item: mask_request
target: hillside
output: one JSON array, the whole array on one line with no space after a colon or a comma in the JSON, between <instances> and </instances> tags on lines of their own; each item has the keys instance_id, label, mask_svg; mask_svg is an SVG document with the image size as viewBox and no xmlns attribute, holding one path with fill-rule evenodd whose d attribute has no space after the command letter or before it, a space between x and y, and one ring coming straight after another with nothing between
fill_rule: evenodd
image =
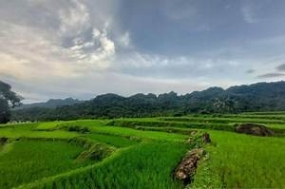
<instances>
[{"instance_id":1,"label":"hillside","mask_svg":"<svg viewBox=\"0 0 285 189\"><path fill-rule=\"evenodd\" d=\"M64 99L51 99L45 102L35 103L27 104L23 104L19 107L16 108L19 109L25 109L38 107L39 108L45 108L56 109L54 108L64 106L77 104L81 102L82 101L75 99L71 98L68 98Z\"/></svg>"},{"instance_id":2,"label":"hillside","mask_svg":"<svg viewBox=\"0 0 285 189\"><path fill-rule=\"evenodd\" d=\"M177 95L177 93L173 92L158 95L152 94L137 94L129 97L125 97L114 94L108 94L100 95L95 98L88 101L67 106L58 107L54 109L40 108L29 108L21 110L17 110L13 112L13 120L19 121L24 120L55 120L59 119L64 120L83 118L105 118L128 117L140 117L159 116L170 115L179 116L194 113L234 113L258 111L280 111L285 110L285 84L284 80L279 82L267 83L259 83L250 85L234 86L224 90L224 89L218 87L214 87L201 91L197 91L183 95Z\"/></svg>"}]
</instances>

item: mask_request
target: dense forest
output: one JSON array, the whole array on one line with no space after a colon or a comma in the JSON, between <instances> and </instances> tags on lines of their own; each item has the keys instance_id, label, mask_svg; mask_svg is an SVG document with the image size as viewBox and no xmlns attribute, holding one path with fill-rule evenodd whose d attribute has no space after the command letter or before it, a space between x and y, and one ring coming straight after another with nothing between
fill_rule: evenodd
<instances>
[{"instance_id":1,"label":"dense forest","mask_svg":"<svg viewBox=\"0 0 285 189\"><path fill-rule=\"evenodd\" d=\"M12 121L20 121L59 120L66 120L84 118L107 118L130 117L147 117L171 115L176 116L180 116L192 113L236 113L254 111L278 111L285 110L285 81L280 82L268 83L261 83L231 87L225 90L218 87L214 87L201 91L197 91L183 95L177 95L177 93L173 92L158 95L152 94L137 94L129 97L125 97L114 94L108 94L100 95L91 100L78 103L71 105L65 105L54 108L34 107L12 111Z\"/></svg>"}]
</instances>

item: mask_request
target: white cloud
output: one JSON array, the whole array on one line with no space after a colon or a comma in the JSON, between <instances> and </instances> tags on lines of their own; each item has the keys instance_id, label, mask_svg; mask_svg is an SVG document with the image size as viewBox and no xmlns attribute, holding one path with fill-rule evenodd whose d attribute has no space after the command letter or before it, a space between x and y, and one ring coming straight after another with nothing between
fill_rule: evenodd
<instances>
[{"instance_id":1,"label":"white cloud","mask_svg":"<svg viewBox=\"0 0 285 189\"><path fill-rule=\"evenodd\" d=\"M84 77L87 75L93 74L101 80L105 78L104 74L112 63L116 52L115 42L109 37L110 23L107 19L103 24L98 24L90 19L90 15L86 6L80 1L75 0L67 6L62 6L57 10L52 10L53 19L58 19L59 27L49 28L34 27L33 25L23 25L22 23L5 21L0 19L0 79L8 78L15 87L15 89L25 96L27 100L46 99L73 95L78 96L92 93L94 80L87 82L85 81L91 77ZM47 2L41 1L34 1L29 3L41 5L42 4L50 6ZM64 40L68 40L69 45L63 46ZM18 20L32 19L27 17ZM88 83L88 87L82 83ZM53 13L58 12L58 14Z\"/></svg>"},{"instance_id":2,"label":"white cloud","mask_svg":"<svg viewBox=\"0 0 285 189\"><path fill-rule=\"evenodd\" d=\"M82 32L90 27L90 19L89 14L87 8L84 4L77 0L73 0L71 1L73 6L68 8L63 8L63 9L59 11L59 17L61 22L60 29L60 35L66 36L70 36L72 37L78 35Z\"/></svg>"},{"instance_id":3,"label":"white cloud","mask_svg":"<svg viewBox=\"0 0 285 189\"><path fill-rule=\"evenodd\" d=\"M111 64L110 60L115 54L115 43L109 38L108 33L109 22L105 21L103 26L97 26L103 28L98 28L91 23L90 15L86 6L86 5L77 0L73 0L73 6L67 9L62 9L59 14L61 22L60 29L60 33L63 38L69 37L73 38L73 45L69 48L68 53L70 58L74 59L75 62L81 65L88 64L93 66L100 70L108 68ZM90 34L91 38L90 37L86 39L86 35Z\"/></svg>"},{"instance_id":4,"label":"white cloud","mask_svg":"<svg viewBox=\"0 0 285 189\"><path fill-rule=\"evenodd\" d=\"M78 65L69 63L71 61L68 57L69 52L65 49L61 47L58 41L50 34L36 28L27 27L19 25L9 24L11 23L0 22L0 28L6 28L6 32L0 32L0 41L1 39L0 49L2 53L2 57L0 67L1 73L6 67L11 69L6 73L10 73L18 77L19 75L23 78L37 78L57 76L58 77L71 77L75 75ZM18 74L15 72L20 72L21 70L22 74ZM6 60L9 56L10 61ZM22 64L23 60L26 64ZM7 58L3 58L4 55Z\"/></svg>"},{"instance_id":5,"label":"white cloud","mask_svg":"<svg viewBox=\"0 0 285 189\"><path fill-rule=\"evenodd\" d=\"M121 46L125 48L127 48L131 47L131 43L130 34L129 32L126 32L118 38L118 41Z\"/></svg>"},{"instance_id":6,"label":"white cloud","mask_svg":"<svg viewBox=\"0 0 285 189\"><path fill-rule=\"evenodd\" d=\"M49 29L36 27L3 21L0 20L0 38L1 42L0 47L2 59L0 66L0 72L6 72L18 77L21 76L21 79L25 78L50 77L75 77L82 74L87 70L100 71L107 69L111 63L110 61L115 54L115 44L109 37L107 31L108 23L106 22L105 27L97 30L97 34L89 39L84 38L87 31L91 26L95 28L90 22L88 10L84 4L76 0L74 0L70 6L71 7L64 7L59 10L59 15L60 24L58 30L55 28ZM71 37L72 45L68 47L62 47L63 40L70 37ZM22 70L23 72L19 75L17 70ZM35 70L38 70L44 73L39 73ZM24 60L25 65L21 64ZM58 32L59 35L54 35ZM8 66L11 69L7 70Z\"/></svg>"},{"instance_id":7,"label":"white cloud","mask_svg":"<svg viewBox=\"0 0 285 189\"><path fill-rule=\"evenodd\" d=\"M104 69L108 68L111 64L111 59L114 57L115 53L115 44L108 36L106 32L106 30L100 31L96 28L94 28L92 32L92 38L87 41L85 41L80 37L75 38L73 41L73 46L70 47L69 52L70 57L75 59L76 62L82 65L87 64L91 65L95 65L99 69Z\"/></svg>"},{"instance_id":8,"label":"white cloud","mask_svg":"<svg viewBox=\"0 0 285 189\"><path fill-rule=\"evenodd\" d=\"M119 72L135 76L141 76L157 78L162 79L172 78L173 79L190 79L195 80L199 77L205 77L209 79L217 79L222 78L229 75L236 78L242 78L248 68L248 61L239 59L227 58L216 58L215 55L195 56L177 56L169 57L171 56L153 55L135 52L123 55L117 57L117 60L116 64L112 66L112 69Z\"/></svg>"}]
</instances>

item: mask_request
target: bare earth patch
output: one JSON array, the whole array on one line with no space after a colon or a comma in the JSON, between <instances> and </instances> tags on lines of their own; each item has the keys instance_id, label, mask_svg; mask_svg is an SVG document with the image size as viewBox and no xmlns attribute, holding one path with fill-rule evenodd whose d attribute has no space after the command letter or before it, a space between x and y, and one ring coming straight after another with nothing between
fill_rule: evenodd
<instances>
[{"instance_id":1,"label":"bare earth patch","mask_svg":"<svg viewBox=\"0 0 285 189\"><path fill-rule=\"evenodd\" d=\"M274 132L265 126L263 125L254 124L250 123L246 123L244 124L236 125L235 127L235 131L239 133L243 133L252 135L261 136L270 136L274 135Z\"/></svg>"},{"instance_id":2,"label":"bare earth patch","mask_svg":"<svg viewBox=\"0 0 285 189\"><path fill-rule=\"evenodd\" d=\"M206 152L205 151L203 148L199 148L189 151L182 161L178 166L175 171L175 177L180 180L181 180L185 183L183 184L187 184L191 182L194 175L196 171L198 163L199 160L202 159Z\"/></svg>"}]
</instances>

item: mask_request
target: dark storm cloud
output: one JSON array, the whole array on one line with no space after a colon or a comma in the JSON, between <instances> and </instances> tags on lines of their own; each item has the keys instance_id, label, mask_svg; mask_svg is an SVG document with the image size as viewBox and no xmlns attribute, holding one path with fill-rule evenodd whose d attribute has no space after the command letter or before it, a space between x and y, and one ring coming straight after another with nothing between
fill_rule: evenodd
<instances>
[{"instance_id":1,"label":"dark storm cloud","mask_svg":"<svg viewBox=\"0 0 285 189\"><path fill-rule=\"evenodd\" d=\"M280 65L276 68L278 71L285 71L285 64L282 64Z\"/></svg>"},{"instance_id":2,"label":"dark storm cloud","mask_svg":"<svg viewBox=\"0 0 285 189\"><path fill-rule=\"evenodd\" d=\"M275 78L284 77L285 75L285 74L281 73L268 73L266 74L265 74L257 76L258 78L262 79L271 78Z\"/></svg>"},{"instance_id":3,"label":"dark storm cloud","mask_svg":"<svg viewBox=\"0 0 285 189\"><path fill-rule=\"evenodd\" d=\"M140 1L124 0L121 6L120 18L123 26L129 28L133 35L133 41L139 50L152 53L155 52L166 55L183 55L188 54L192 55L204 51L211 51L222 46L226 46L231 48L237 46L241 46L249 41L266 37L271 36L273 32L271 28L275 28L274 33L280 33L285 29L281 15L285 15L280 7L284 7L285 3L279 0L278 3L268 5L265 1L241 1L217 0L213 1L207 0L179 0L175 1L169 0L160 0L154 1L150 0ZM249 23L250 20L254 20L254 23ZM263 13L265 8L266 14Z\"/></svg>"},{"instance_id":4,"label":"dark storm cloud","mask_svg":"<svg viewBox=\"0 0 285 189\"><path fill-rule=\"evenodd\" d=\"M255 70L253 69L250 69L246 70L247 75L248 74L251 74L255 72Z\"/></svg>"},{"instance_id":5,"label":"dark storm cloud","mask_svg":"<svg viewBox=\"0 0 285 189\"><path fill-rule=\"evenodd\" d=\"M218 47L223 42L222 40L236 34L238 31L238 27L245 24L241 18L242 16L238 7L241 4L236 1L205 1L195 0L190 1L180 0L176 1L166 0L150 1L152 0L140 1L125 0L122 4L121 15L121 21L123 26L128 27L133 34L133 41L139 50L146 52L157 52L161 54L181 55L187 53L198 52L202 50L207 50Z\"/></svg>"}]
</instances>

